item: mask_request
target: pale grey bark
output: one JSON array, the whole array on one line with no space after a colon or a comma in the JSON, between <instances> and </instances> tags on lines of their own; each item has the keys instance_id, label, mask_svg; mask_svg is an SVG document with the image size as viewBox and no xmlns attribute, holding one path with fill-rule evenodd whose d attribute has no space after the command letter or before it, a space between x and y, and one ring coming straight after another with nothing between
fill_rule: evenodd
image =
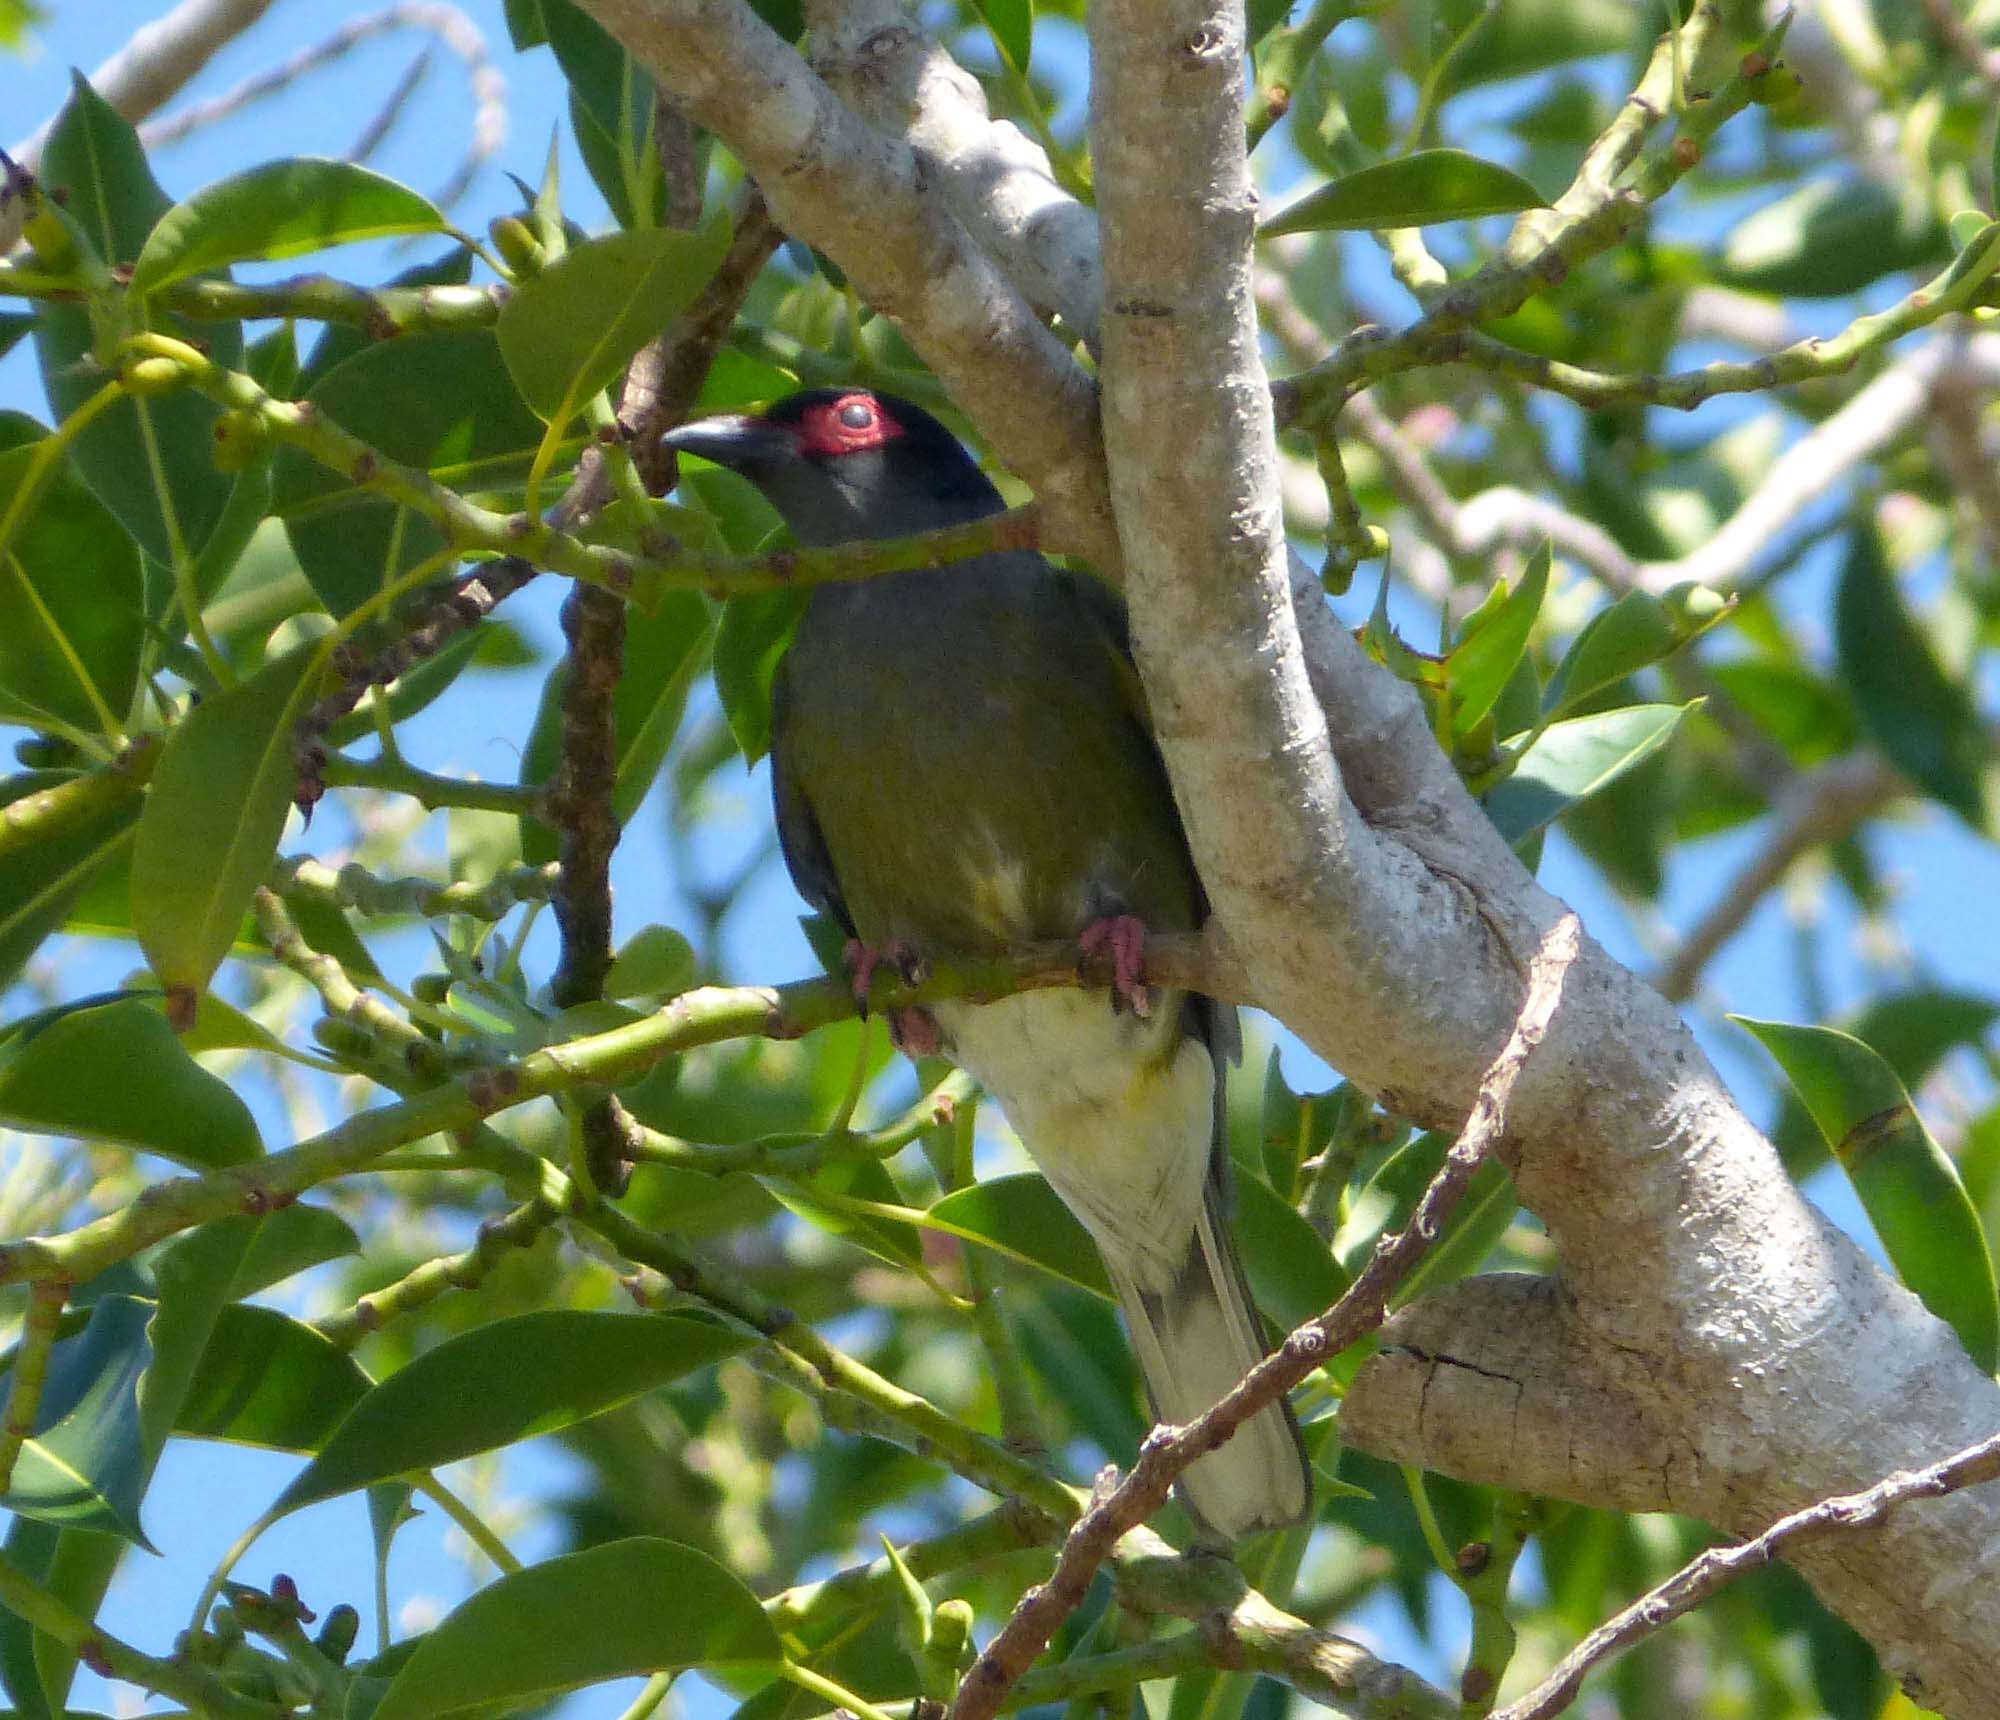
<instances>
[{"instance_id":1,"label":"pale grey bark","mask_svg":"<svg viewBox=\"0 0 2000 1720\"><path fill-rule=\"evenodd\" d=\"M910 148L880 141L734 0L585 0L763 180L781 219L822 247L905 328L1008 462L1054 503L1057 542L1104 556L1105 449L1145 680L1221 934L1262 1001L1326 1058L1399 1111L1453 1127L1519 1008L1522 961L1563 910L1518 864L1433 742L1414 694L1369 661L1283 547L1274 436L1249 297L1253 200L1241 157L1241 11L1201 0L1099 0L1093 9L1096 167L1104 214L1104 441L1100 447L1087 382L980 248L990 231L972 211L970 235ZM2000 1392L1941 1325L1805 1204L1664 998L1587 943L1549 1037L1522 1079L1509 1153L1524 1202L1545 1221L1563 1264L1558 1280L1473 1282L1408 1310L1349 1398L1344 1433L1357 1446L1477 1478L1630 1508L1673 1507L1746 1532L1806 1503L1942 1457L2000 1426ZM1799 1549L1798 1564L1925 1704L1959 1717L2000 1716L1990 1645L2000 1639L2000 1503L1989 1490L1901 1507L1882 1527ZM1922 385L1922 353L1895 386Z\"/></svg>"}]
</instances>

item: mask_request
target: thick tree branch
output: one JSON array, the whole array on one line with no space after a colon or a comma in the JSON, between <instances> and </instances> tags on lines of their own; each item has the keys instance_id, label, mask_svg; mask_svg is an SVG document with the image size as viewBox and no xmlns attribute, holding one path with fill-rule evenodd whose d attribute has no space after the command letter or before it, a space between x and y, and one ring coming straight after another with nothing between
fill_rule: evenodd
<instances>
[{"instance_id":1,"label":"thick tree branch","mask_svg":"<svg viewBox=\"0 0 2000 1720\"><path fill-rule=\"evenodd\" d=\"M1701 1603L1737 1577L1772 1561L1787 1544L1806 1536L1865 1529L1908 1500L1937 1497L2000 1477L2000 1432L1935 1464L1889 1476L1865 1492L1824 1500L1782 1519L1747 1543L1708 1550L1589 1635L1532 1692L1496 1712L1492 1720L1549 1720L1573 1702L1586 1675Z\"/></svg>"},{"instance_id":2,"label":"thick tree branch","mask_svg":"<svg viewBox=\"0 0 2000 1720\"><path fill-rule=\"evenodd\" d=\"M638 56L690 116L723 139L762 187L781 226L831 255L873 305L898 320L914 345L992 440L1002 459L1035 489L1049 514L1058 546L1087 556L1111 577L1120 566L1096 435L1095 391L1086 372L1038 319L1033 309L954 217L915 149L883 137L863 123L742 0L582 0L586 8Z\"/></svg>"},{"instance_id":3,"label":"thick tree branch","mask_svg":"<svg viewBox=\"0 0 2000 1720\"><path fill-rule=\"evenodd\" d=\"M1106 200L1105 431L1119 465L1119 509L1143 668L1218 928L1261 999L1323 1055L1402 1112L1455 1129L1520 1003L1519 951L1533 948L1562 911L1522 870L1437 750L1414 695L1372 664L1336 621L1303 565L1283 584L1269 423L1247 319L1247 181L1241 176L1240 20L1184 3L1166 10L1097 8L1098 178ZM1979 1438L2000 1420L2000 1395L1938 1323L1806 1207L1665 1001L1586 942L1563 1014L1516 1096L1516 1186L1548 1227L1565 1267L1555 1296L1582 1382L1620 1403L1670 1461L1655 1489L1732 1531ZM1039 349L1007 322L999 346L968 345L961 301L911 278L903 259L953 259L909 154L874 145L780 45L749 30L739 8L677 0L589 0L755 169L797 167L797 196L778 215L826 248L872 300L878 290L1011 466L1038 487L1059 466L1070 498L1095 454L1093 427ZM1797 1562L1928 1704L1968 1716L2000 1713L1987 1662L2000 1625L2000 1510L1978 1494L1898 1511L1866 1549L1807 1543ZM1509 1485L1551 1455L1483 1450L1481 1475ZM1428 1462L1422 1437L1395 1446L1378 1422L1357 1444ZM1089 549L1066 499L1055 542ZM1444 1332L1436 1350L1461 1355L1476 1334ZM1496 1385L1495 1412L1517 1395Z\"/></svg>"}]
</instances>

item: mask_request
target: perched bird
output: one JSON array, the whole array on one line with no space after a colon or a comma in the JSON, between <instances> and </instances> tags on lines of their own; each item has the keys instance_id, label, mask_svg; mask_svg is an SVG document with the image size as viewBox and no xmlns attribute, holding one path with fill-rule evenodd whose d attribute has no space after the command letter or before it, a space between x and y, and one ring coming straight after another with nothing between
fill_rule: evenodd
<instances>
[{"instance_id":1,"label":"perched bird","mask_svg":"<svg viewBox=\"0 0 2000 1720\"><path fill-rule=\"evenodd\" d=\"M1193 931L1207 912L1127 647L1122 606L1100 583L1057 571L1037 553L1015 552L815 589L775 683L771 756L778 827L788 868L804 897L842 922L855 940L860 982L876 959L912 953L997 953L1030 941L1075 938L1113 952L1117 994L1041 989L984 1005L939 1002L933 1014L945 1048L1000 1104L1041 1171L1094 1238L1120 1300L1157 1417L1182 1424L1209 1408L1261 1358L1267 1346L1226 1221L1227 1150L1222 1135L1223 1059L1235 1049L1235 1012L1202 996L1152 993L1139 980L1143 930ZM930 414L896 397L851 388L802 391L758 417L711 418L669 432L666 444L735 470L757 485L807 547L914 534L1002 511L1003 500L964 447ZM1184 1473L1182 1498L1212 1542L1300 1521L1311 1505L1310 1474L1290 1407L1276 1404Z\"/></svg>"}]
</instances>

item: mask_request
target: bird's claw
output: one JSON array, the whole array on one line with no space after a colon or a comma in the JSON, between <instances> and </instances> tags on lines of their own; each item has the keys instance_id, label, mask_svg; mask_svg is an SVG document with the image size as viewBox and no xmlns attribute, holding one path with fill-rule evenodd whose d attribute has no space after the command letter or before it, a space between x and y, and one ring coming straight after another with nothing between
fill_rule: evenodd
<instances>
[{"instance_id":1,"label":"bird's claw","mask_svg":"<svg viewBox=\"0 0 2000 1720\"><path fill-rule=\"evenodd\" d=\"M1085 927L1079 938L1079 947L1086 956L1108 952L1112 963L1112 987L1114 1008L1128 1008L1136 1017L1146 1018L1153 1012L1155 992L1144 980L1144 949L1148 929L1137 915L1119 914L1098 918Z\"/></svg>"},{"instance_id":2,"label":"bird's claw","mask_svg":"<svg viewBox=\"0 0 2000 1720\"><path fill-rule=\"evenodd\" d=\"M899 939L878 950L858 939L850 939L842 952L851 974L851 994L864 1021L870 1013L869 995L876 969L887 963L907 985L919 984L928 973L928 965L912 946ZM884 1012L893 1045L912 1058L935 1054L941 1046L941 1034L935 1019L926 1008L906 1005Z\"/></svg>"}]
</instances>

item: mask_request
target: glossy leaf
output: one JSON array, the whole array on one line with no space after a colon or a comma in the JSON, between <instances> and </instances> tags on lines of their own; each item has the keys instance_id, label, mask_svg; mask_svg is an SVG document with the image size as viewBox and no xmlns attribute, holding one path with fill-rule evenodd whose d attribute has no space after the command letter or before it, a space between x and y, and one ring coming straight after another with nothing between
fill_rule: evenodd
<instances>
[{"instance_id":1,"label":"glossy leaf","mask_svg":"<svg viewBox=\"0 0 2000 1720\"><path fill-rule=\"evenodd\" d=\"M107 734L124 726L138 680L145 627L145 587L138 552L126 531L61 458L40 486L0 554L0 720L34 726L49 718L89 733ZM32 420L13 413L0 416L0 514L5 514L28 479L30 465L44 433Z\"/></svg>"},{"instance_id":2,"label":"glossy leaf","mask_svg":"<svg viewBox=\"0 0 2000 1720\"><path fill-rule=\"evenodd\" d=\"M725 601L715 637L713 667L716 688L731 730L747 763L754 763L770 750L771 684L809 596L806 592L790 589L730 597Z\"/></svg>"},{"instance_id":3,"label":"glossy leaf","mask_svg":"<svg viewBox=\"0 0 2000 1720\"><path fill-rule=\"evenodd\" d=\"M1454 732L1464 735L1492 710L1525 653L1531 631L1546 595L1553 556L1546 542L1533 555L1515 586L1509 591L1496 584L1492 599L1471 616L1445 662Z\"/></svg>"},{"instance_id":4,"label":"glossy leaf","mask_svg":"<svg viewBox=\"0 0 2000 1720\"><path fill-rule=\"evenodd\" d=\"M106 1296L93 1307L86 1329L55 1344L50 1357L36 1430L20 1450L9 1489L0 1498L0 1506L45 1523L112 1534L145 1547L148 1543L138 1520L149 1468L141 1428L140 1385L153 1354L147 1331L157 1306L136 1297Z\"/></svg>"},{"instance_id":5,"label":"glossy leaf","mask_svg":"<svg viewBox=\"0 0 2000 1720\"><path fill-rule=\"evenodd\" d=\"M233 943L254 890L269 870L290 809L296 778L292 731L295 718L313 691L314 648L301 647L230 691L205 700L171 732L139 824L133 863L132 925L151 967L166 987L203 990Z\"/></svg>"},{"instance_id":6,"label":"glossy leaf","mask_svg":"<svg viewBox=\"0 0 2000 1720\"><path fill-rule=\"evenodd\" d=\"M503 1319L448 1340L378 1384L337 1428L315 1461L287 1487L272 1510L274 1516L338 1494L501 1447L584 1420L745 1348L752 1340L728 1329L691 1318L550 1310Z\"/></svg>"},{"instance_id":7,"label":"glossy leaf","mask_svg":"<svg viewBox=\"0 0 2000 1720\"><path fill-rule=\"evenodd\" d=\"M209 453L218 408L189 389L158 397L121 399L95 419L73 444L72 454L83 480L147 553L169 568L182 553L196 555L207 542L228 501L233 480L216 470ZM68 208L107 263L131 263L169 201L154 179L134 129L77 74L71 99L54 122L39 169L43 183L63 188ZM66 418L101 389L107 378L95 356L99 340L89 303L47 303L37 315L35 338L45 389L58 416ZM234 369L242 355L241 327L233 323L195 323L160 314L149 325L201 344L218 363Z\"/></svg>"},{"instance_id":8,"label":"glossy leaf","mask_svg":"<svg viewBox=\"0 0 2000 1720\"><path fill-rule=\"evenodd\" d=\"M698 972L698 960L687 938L672 927L657 924L644 927L618 949L604 986L605 996L616 999L675 994L694 982Z\"/></svg>"},{"instance_id":9,"label":"glossy leaf","mask_svg":"<svg viewBox=\"0 0 2000 1720\"><path fill-rule=\"evenodd\" d=\"M106 809L57 837L19 846L0 856L0 991L10 985L42 942L61 925L92 878L128 853L142 802L136 792L129 801ZM33 773L0 781L0 807L64 780L51 775Z\"/></svg>"},{"instance_id":10,"label":"glossy leaf","mask_svg":"<svg viewBox=\"0 0 2000 1720\"><path fill-rule=\"evenodd\" d=\"M373 1383L349 1354L306 1325L274 1309L240 1303L223 1309L175 1420L175 1431L181 1434L286 1451L314 1452Z\"/></svg>"},{"instance_id":11,"label":"glossy leaf","mask_svg":"<svg viewBox=\"0 0 2000 1720\"><path fill-rule=\"evenodd\" d=\"M516 287L496 326L500 350L523 398L546 420L566 424L594 394L611 382L635 353L685 309L719 264L731 236L727 220L715 219L693 234L665 228L624 232L580 245Z\"/></svg>"},{"instance_id":12,"label":"glossy leaf","mask_svg":"<svg viewBox=\"0 0 2000 1720\"><path fill-rule=\"evenodd\" d=\"M1108 1298L1114 1295L1095 1246L1086 1231L1040 1174L1020 1173L981 1181L943 1197L929 1208L930 1221L970 1241L982 1243L1083 1289Z\"/></svg>"},{"instance_id":13,"label":"glossy leaf","mask_svg":"<svg viewBox=\"0 0 2000 1720\"><path fill-rule=\"evenodd\" d=\"M1886 1062L1908 1091L1917 1091L1951 1052L1962 1046L1979 1046L2000 1015L2000 1003L1977 994L1920 985L1878 996L1833 1024L1864 1043ZM1770 1136L1789 1172L1796 1180L1824 1161L1828 1148L1795 1091L1787 1092Z\"/></svg>"},{"instance_id":14,"label":"glossy leaf","mask_svg":"<svg viewBox=\"0 0 2000 1720\"><path fill-rule=\"evenodd\" d=\"M37 1032L16 1036L0 1047L0 1121L24 1130L107 1143L158 1154L199 1170L253 1160L263 1149L249 1108L226 1083L195 1064L160 1014L144 1000L130 999L65 1014Z\"/></svg>"},{"instance_id":15,"label":"glossy leaf","mask_svg":"<svg viewBox=\"0 0 2000 1720\"><path fill-rule=\"evenodd\" d=\"M752 1590L704 1553L663 1540L635 1537L563 1556L501 1578L463 1603L420 1643L385 1692L373 1720L426 1720L501 1703L524 1704L611 1679L691 1667L768 1666L783 1660L783 1646Z\"/></svg>"},{"instance_id":16,"label":"glossy leaf","mask_svg":"<svg viewBox=\"0 0 2000 1720\"><path fill-rule=\"evenodd\" d=\"M1979 1218L1950 1158L1933 1140L1893 1068L1865 1043L1837 1029L1736 1017L1731 1018L1759 1039L1778 1062L1853 1185L1897 1273L1934 1314L1951 1325L1972 1358L1989 1374L2000 1362L2000 1293Z\"/></svg>"},{"instance_id":17,"label":"glossy leaf","mask_svg":"<svg viewBox=\"0 0 2000 1720\"><path fill-rule=\"evenodd\" d=\"M327 1261L360 1253L360 1239L345 1219L328 1209L300 1201L265 1215L237 1267L228 1292L230 1301L245 1299Z\"/></svg>"},{"instance_id":18,"label":"glossy leaf","mask_svg":"<svg viewBox=\"0 0 2000 1720\"><path fill-rule=\"evenodd\" d=\"M976 5L1002 55L1013 72L1024 74L1028 71L1031 57L1034 20L1033 0L975 0Z\"/></svg>"},{"instance_id":19,"label":"glossy leaf","mask_svg":"<svg viewBox=\"0 0 2000 1720\"><path fill-rule=\"evenodd\" d=\"M840 1238L889 1263L921 1271L924 1259L922 1238L913 1224L857 1208L853 1202L892 1206L907 1204L886 1168L879 1160L858 1158L832 1162L806 1178L770 1176L758 1179L770 1194L786 1208L816 1228Z\"/></svg>"},{"instance_id":20,"label":"glossy leaf","mask_svg":"<svg viewBox=\"0 0 2000 1720\"><path fill-rule=\"evenodd\" d=\"M1566 652L1542 699L1543 709L1559 717L1584 701L1666 657L1730 613L1730 601L1702 587L1679 587L1665 599L1643 591L1629 591L1589 620Z\"/></svg>"},{"instance_id":21,"label":"glossy leaf","mask_svg":"<svg viewBox=\"0 0 2000 1720\"><path fill-rule=\"evenodd\" d=\"M294 158L269 162L213 183L163 215L147 239L134 266L130 290L144 296L178 280L245 260L276 260L368 239L446 231L444 214L417 192L356 163L328 159Z\"/></svg>"},{"instance_id":22,"label":"glossy leaf","mask_svg":"<svg viewBox=\"0 0 2000 1720\"><path fill-rule=\"evenodd\" d=\"M1512 774L1487 795L1484 806L1495 825L1510 842L1518 844L1555 820L1568 808L1605 787L1665 745L1689 707L1647 704L1630 706L1552 724Z\"/></svg>"},{"instance_id":23,"label":"glossy leaf","mask_svg":"<svg viewBox=\"0 0 2000 1720\"><path fill-rule=\"evenodd\" d=\"M1969 689L1949 679L1931 647L1905 607L1873 530L1857 529L1839 578L1835 600L1835 646L1863 727L1893 763L1933 797L1979 829L1987 820L1983 777L1988 750L1984 727Z\"/></svg>"},{"instance_id":24,"label":"glossy leaf","mask_svg":"<svg viewBox=\"0 0 2000 1720\"><path fill-rule=\"evenodd\" d=\"M1374 230L1415 227L1542 207L1546 202L1532 184L1507 168L1455 149L1430 148L1349 173L1288 206L1260 229L1260 237L1326 230Z\"/></svg>"},{"instance_id":25,"label":"glossy leaf","mask_svg":"<svg viewBox=\"0 0 2000 1720\"><path fill-rule=\"evenodd\" d=\"M1347 1289L1349 1280L1319 1234L1297 1210L1259 1179L1243 1178L1236 1183L1231 1220L1240 1255L1257 1304L1288 1330L1323 1313Z\"/></svg>"},{"instance_id":26,"label":"glossy leaf","mask_svg":"<svg viewBox=\"0 0 2000 1720\"><path fill-rule=\"evenodd\" d=\"M1752 212L1726 234L1715 266L1722 283L1747 290L1791 296L1832 297L1853 293L1894 271L1944 263L1950 251L1945 236L1923 198L1904 194L1897 186L1871 177L1840 175L1809 183Z\"/></svg>"},{"instance_id":27,"label":"glossy leaf","mask_svg":"<svg viewBox=\"0 0 2000 1720\"><path fill-rule=\"evenodd\" d=\"M1477 1271L1508 1230L1520 1205L1510 1175L1497 1159L1488 1159L1475 1173L1459 1205L1444 1230L1392 1296L1393 1305L1399 1307L1427 1291Z\"/></svg>"}]
</instances>

